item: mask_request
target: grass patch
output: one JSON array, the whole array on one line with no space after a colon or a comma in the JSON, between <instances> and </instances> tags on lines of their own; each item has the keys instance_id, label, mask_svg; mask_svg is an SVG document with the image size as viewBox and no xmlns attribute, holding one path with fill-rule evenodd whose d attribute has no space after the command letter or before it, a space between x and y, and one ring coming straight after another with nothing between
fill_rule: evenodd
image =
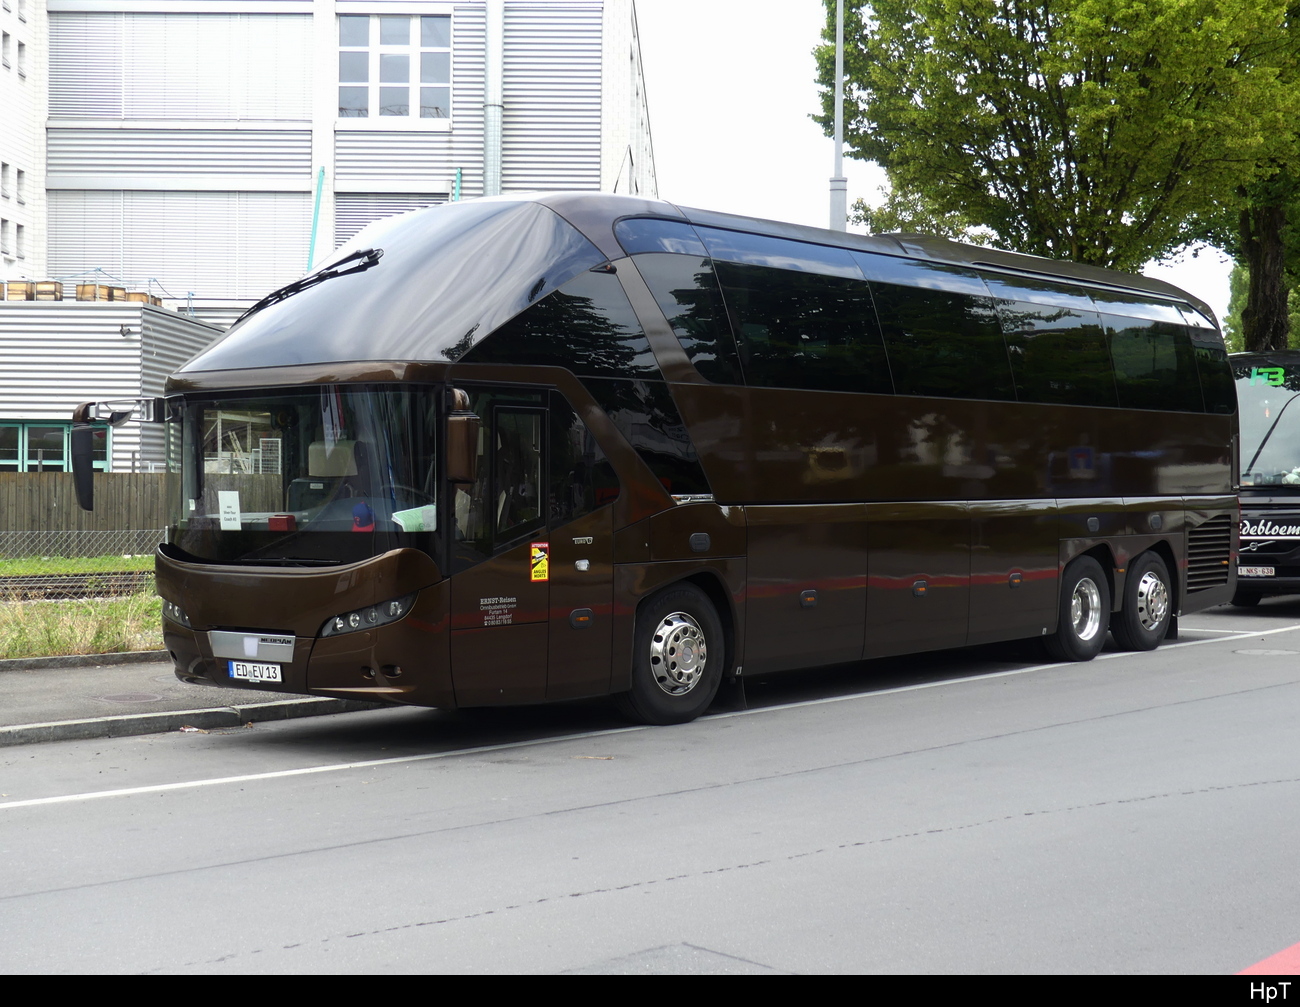
<instances>
[{"instance_id":1,"label":"grass patch","mask_svg":"<svg viewBox=\"0 0 1300 1007\"><path fill-rule=\"evenodd\" d=\"M68 575L104 572L118 572L154 569L154 557L151 553L131 556L112 555L74 558L60 557L26 557L18 559L0 559L0 577L43 575Z\"/></svg>"},{"instance_id":2,"label":"grass patch","mask_svg":"<svg viewBox=\"0 0 1300 1007\"><path fill-rule=\"evenodd\" d=\"M162 649L161 598L148 593L141 593L129 597L62 601L0 601L0 658L10 658L111 653Z\"/></svg>"}]
</instances>

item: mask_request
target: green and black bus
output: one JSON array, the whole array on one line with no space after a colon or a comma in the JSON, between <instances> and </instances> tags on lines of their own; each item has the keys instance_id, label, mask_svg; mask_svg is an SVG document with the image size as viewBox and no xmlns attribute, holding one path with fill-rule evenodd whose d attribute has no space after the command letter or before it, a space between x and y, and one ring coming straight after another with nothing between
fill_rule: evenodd
<instances>
[{"instance_id":1,"label":"green and black bus","mask_svg":"<svg viewBox=\"0 0 1300 1007\"><path fill-rule=\"evenodd\" d=\"M1177 628L1177 617L1233 598L1238 521L1233 459L1237 422L1232 373L1212 313L1202 301L1160 281L917 236L860 236L678 207L667 202L589 193L498 197L444 205L372 224L313 273L261 300L219 341L181 368L144 411L167 429L171 512L156 564L166 646L183 681L442 707L524 704L612 694L631 717L657 723L688 721L707 708L720 684L766 673L997 641L1038 638L1058 660L1090 660L1110 635L1120 648L1152 649ZM129 413L104 402L79 409L82 423Z\"/></svg>"},{"instance_id":2,"label":"green and black bus","mask_svg":"<svg viewBox=\"0 0 1300 1007\"><path fill-rule=\"evenodd\" d=\"M1243 607L1257 605L1263 596L1300 593L1300 403L1300 351L1276 351L1267 353L1238 353L1229 357L1235 377L1240 414L1240 486L1241 516L1237 590L1232 602Z\"/></svg>"}]
</instances>

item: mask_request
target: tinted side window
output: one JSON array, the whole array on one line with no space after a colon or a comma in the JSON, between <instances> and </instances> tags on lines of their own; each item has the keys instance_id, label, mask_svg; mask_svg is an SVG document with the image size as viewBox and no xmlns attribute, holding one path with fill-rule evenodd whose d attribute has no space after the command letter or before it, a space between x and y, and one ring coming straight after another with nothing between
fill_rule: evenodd
<instances>
[{"instance_id":1,"label":"tinted side window","mask_svg":"<svg viewBox=\"0 0 1300 1007\"><path fill-rule=\"evenodd\" d=\"M636 380L588 379L582 382L669 493L690 494L711 492L691 439L664 382Z\"/></svg>"},{"instance_id":2,"label":"tinted side window","mask_svg":"<svg viewBox=\"0 0 1300 1007\"><path fill-rule=\"evenodd\" d=\"M548 365L566 367L578 375L659 377L659 371L648 342L615 273L584 272L497 329L465 354L463 362Z\"/></svg>"},{"instance_id":3,"label":"tinted side window","mask_svg":"<svg viewBox=\"0 0 1300 1007\"><path fill-rule=\"evenodd\" d=\"M629 255L647 252L667 252L703 256L707 254L703 244L690 224L684 222L652 218L631 218L618 221L614 228L616 238Z\"/></svg>"},{"instance_id":4,"label":"tinted side window","mask_svg":"<svg viewBox=\"0 0 1300 1007\"><path fill-rule=\"evenodd\" d=\"M1223 342L1216 330L1191 326L1189 330L1206 413L1231 414L1237 411L1238 404L1232 371Z\"/></svg>"},{"instance_id":5,"label":"tinted side window","mask_svg":"<svg viewBox=\"0 0 1300 1007\"><path fill-rule=\"evenodd\" d=\"M715 262L736 332L746 381L750 385L842 391L890 393L893 387L868 287L861 280L762 266Z\"/></svg>"},{"instance_id":6,"label":"tinted side window","mask_svg":"<svg viewBox=\"0 0 1300 1007\"><path fill-rule=\"evenodd\" d=\"M1108 334L1120 405L1126 408L1153 409L1204 412L1197 367L1186 327L1167 322L1105 314L1101 317Z\"/></svg>"},{"instance_id":7,"label":"tinted side window","mask_svg":"<svg viewBox=\"0 0 1300 1007\"><path fill-rule=\"evenodd\" d=\"M855 252L855 258L870 281L897 393L902 394L1002 400L1014 400L1015 394L1007 351L988 290L976 274L950 266Z\"/></svg>"},{"instance_id":8,"label":"tinted side window","mask_svg":"<svg viewBox=\"0 0 1300 1007\"><path fill-rule=\"evenodd\" d=\"M705 378L718 383L738 384L742 381L736 348L711 260L697 255L660 254L637 254L634 262L693 364Z\"/></svg>"},{"instance_id":9,"label":"tinted side window","mask_svg":"<svg viewBox=\"0 0 1300 1007\"><path fill-rule=\"evenodd\" d=\"M1081 288L1033 278L985 274L984 279L997 300L997 311L1007 341L1018 397L1021 401L1115 407L1118 403L1113 370L1105 333L1090 296Z\"/></svg>"},{"instance_id":10,"label":"tinted side window","mask_svg":"<svg viewBox=\"0 0 1300 1007\"><path fill-rule=\"evenodd\" d=\"M997 309L1006 337L1019 399L1032 402L1103 406L1116 406L1117 400L1114 377L1105 334L1097 313L1066 306L1055 306L1024 301L998 301Z\"/></svg>"},{"instance_id":11,"label":"tinted side window","mask_svg":"<svg viewBox=\"0 0 1300 1007\"><path fill-rule=\"evenodd\" d=\"M765 266L777 269L805 271L856 279L861 275L851 253L846 249L763 235L704 227L699 227L697 232L704 242L710 255L716 260Z\"/></svg>"},{"instance_id":12,"label":"tinted side window","mask_svg":"<svg viewBox=\"0 0 1300 1007\"><path fill-rule=\"evenodd\" d=\"M559 392L550 392L549 428L550 447L549 470L549 515L552 528L591 512L617 498L619 489L617 478L604 453L586 426Z\"/></svg>"}]
</instances>

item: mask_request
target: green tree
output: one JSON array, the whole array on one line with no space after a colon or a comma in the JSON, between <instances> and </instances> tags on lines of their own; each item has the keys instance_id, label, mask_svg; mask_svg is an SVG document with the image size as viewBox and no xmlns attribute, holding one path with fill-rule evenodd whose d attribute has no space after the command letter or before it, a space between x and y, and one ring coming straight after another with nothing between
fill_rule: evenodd
<instances>
[{"instance_id":1,"label":"green tree","mask_svg":"<svg viewBox=\"0 0 1300 1007\"><path fill-rule=\"evenodd\" d=\"M1272 174L1295 156L1300 90L1293 80L1298 50L1281 0L845 0L846 137L852 156L881 163L894 190L933 218L964 220L989 227L997 243L1018 251L1133 270L1196 237L1199 215L1242 206L1241 187ZM822 124L830 131L834 56L832 44L816 50L823 93ZM826 0L831 24L827 38L833 38L834 0Z\"/></svg>"},{"instance_id":2,"label":"green tree","mask_svg":"<svg viewBox=\"0 0 1300 1007\"><path fill-rule=\"evenodd\" d=\"M1243 314L1247 304L1252 278L1248 268L1238 262L1231 272L1229 280L1230 297L1227 312L1224 318L1223 333L1229 352L1240 352L1249 348L1254 350L1278 348L1296 348L1300 338L1300 293L1294 285L1284 288L1288 324L1289 340L1271 347L1248 346L1243 318Z\"/></svg>"},{"instance_id":3,"label":"green tree","mask_svg":"<svg viewBox=\"0 0 1300 1007\"><path fill-rule=\"evenodd\" d=\"M919 194L913 191L888 190L882 187L880 191L886 197L879 207L870 207L863 198L855 200L850 210L849 222L867 227L869 233L877 234L896 232L927 234L979 245L988 245L993 237L992 231L959 212L940 212L925 204Z\"/></svg>"},{"instance_id":4,"label":"green tree","mask_svg":"<svg viewBox=\"0 0 1300 1007\"><path fill-rule=\"evenodd\" d=\"M1201 237L1228 252L1238 263L1240 278L1234 269L1234 333L1241 344L1236 348L1257 351L1286 348L1295 329L1288 301L1300 281L1300 182L1288 165L1275 165L1272 176L1239 186L1235 194L1240 205L1235 209L1228 204L1210 216Z\"/></svg>"}]
</instances>

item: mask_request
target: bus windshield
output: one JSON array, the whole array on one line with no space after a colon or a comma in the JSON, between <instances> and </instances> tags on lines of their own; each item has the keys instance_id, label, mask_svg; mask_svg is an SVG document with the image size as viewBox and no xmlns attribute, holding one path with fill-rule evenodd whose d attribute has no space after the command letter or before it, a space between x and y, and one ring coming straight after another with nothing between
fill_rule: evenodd
<instances>
[{"instance_id":1,"label":"bus windshield","mask_svg":"<svg viewBox=\"0 0 1300 1007\"><path fill-rule=\"evenodd\" d=\"M1257 360L1251 362L1234 361L1233 366L1239 403L1241 484L1245 486L1300 486L1300 402L1300 366L1280 366Z\"/></svg>"},{"instance_id":2,"label":"bus windshield","mask_svg":"<svg viewBox=\"0 0 1300 1007\"><path fill-rule=\"evenodd\" d=\"M168 432L169 503L169 544L193 559L225 563L313 565L354 562L406 544L434 553L437 526L436 399L433 388L408 385L397 388L331 385L305 390L230 395L217 398L188 397L173 406Z\"/></svg>"}]
</instances>

